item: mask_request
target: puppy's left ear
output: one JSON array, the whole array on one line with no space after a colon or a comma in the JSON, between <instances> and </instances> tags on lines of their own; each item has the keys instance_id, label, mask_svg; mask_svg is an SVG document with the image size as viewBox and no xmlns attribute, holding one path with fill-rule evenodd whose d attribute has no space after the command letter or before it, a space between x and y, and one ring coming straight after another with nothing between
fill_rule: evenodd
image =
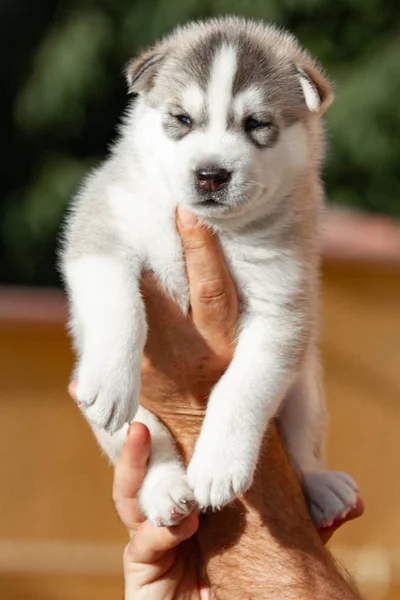
<instances>
[{"instance_id":1,"label":"puppy's left ear","mask_svg":"<svg viewBox=\"0 0 400 600\"><path fill-rule=\"evenodd\" d=\"M150 89L155 76L165 58L165 52L160 51L156 48L152 48L152 49L145 51L136 58L129 62L125 70L129 91L131 93L136 94L147 91Z\"/></svg>"},{"instance_id":2,"label":"puppy's left ear","mask_svg":"<svg viewBox=\"0 0 400 600\"><path fill-rule=\"evenodd\" d=\"M327 81L315 66L307 62L299 62L296 66L300 83L302 88L306 104L310 111L322 115L329 107L333 103L334 97L334 93L332 85Z\"/></svg>"}]
</instances>

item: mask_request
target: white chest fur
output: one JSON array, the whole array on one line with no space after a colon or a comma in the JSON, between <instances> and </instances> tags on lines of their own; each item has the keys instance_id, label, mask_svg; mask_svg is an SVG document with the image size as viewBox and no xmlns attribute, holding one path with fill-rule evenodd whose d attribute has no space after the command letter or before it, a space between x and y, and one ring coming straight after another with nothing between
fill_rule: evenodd
<instances>
[{"instance_id":1,"label":"white chest fur","mask_svg":"<svg viewBox=\"0 0 400 600\"><path fill-rule=\"evenodd\" d=\"M109 200L116 226L126 251L140 260L141 270L150 270L154 272L165 289L186 310L188 306L188 289L181 242L176 226L176 207L172 202L154 202L154 197L146 199L142 197L137 201L137 192L134 194L114 185L109 191ZM285 248L283 242L277 246L276 239L268 236L268 231L256 236L239 232L227 233L221 231L216 233L219 239L232 275L236 281L243 307L255 312L275 310L298 290L302 283L302 267L295 249Z\"/></svg>"}]
</instances>

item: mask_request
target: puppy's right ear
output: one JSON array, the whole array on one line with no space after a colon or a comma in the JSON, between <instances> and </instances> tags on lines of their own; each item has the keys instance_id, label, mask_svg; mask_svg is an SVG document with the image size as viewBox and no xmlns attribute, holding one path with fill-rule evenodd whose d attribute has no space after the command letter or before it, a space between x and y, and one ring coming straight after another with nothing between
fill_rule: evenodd
<instances>
[{"instance_id":1,"label":"puppy's right ear","mask_svg":"<svg viewBox=\"0 0 400 600\"><path fill-rule=\"evenodd\" d=\"M334 98L334 92L332 86L322 74L318 68L309 61L304 60L302 61L298 61L296 66L297 68L299 79L307 106L310 111L322 115L333 102Z\"/></svg>"},{"instance_id":2,"label":"puppy's right ear","mask_svg":"<svg viewBox=\"0 0 400 600\"><path fill-rule=\"evenodd\" d=\"M165 52L160 52L157 48L153 48L144 52L136 58L129 62L126 69L126 76L130 93L136 94L141 92L145 92L150 89L155 76L165 58Z\"/></svg>"}]
</instances>

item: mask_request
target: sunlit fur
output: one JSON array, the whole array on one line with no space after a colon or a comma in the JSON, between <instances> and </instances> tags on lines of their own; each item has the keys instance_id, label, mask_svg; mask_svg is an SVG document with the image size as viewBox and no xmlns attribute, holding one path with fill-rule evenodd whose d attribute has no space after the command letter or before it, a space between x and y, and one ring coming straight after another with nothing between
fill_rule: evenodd
<instances>
[{"instance_id":1,"label":"sunlit fur","mask_svg":"<svg viewBox=\"0 0 400 600\"><path fill-rule=\"evenodd\" d=\"M189 506L192 493L200 506L216 508L229 502L251 484L263 436L270 419L279 414L286 445L302 478L315 521L326 524L347 511L356 500L355 485L345 474L326 472L322 460L322 441L325 427L324 406L317 347L319 278L318 219L322 204L320 169L323 152L321 116L333 99L332 90L315 63L292 36L264 24L230 18L192 24L180 29L139 56L128 67L128 83L134 96L121 127L121 134L108 159L87 178L72 205L65 231L62 266L71 307L71 331L77 353L77 397L103 448L114 461L125 438L126 423L135 417L148 425L152 434L153 448L149 471L140 496L143 511L158 524L172 524L171 510ZM205 420L186 475L169 435L153 415L138 406L140 364L147 332L144 308L138 282L143 269L152 269L162 285L186 312L188 308L188 288L180 240L176 231L175 213L178 203L187 207L216 231L238 290L241 310L238 343L232 363L210 394ZM212 165L226 169L232 176L223 189L203 195L196 185L195 170ZM263 125L250 131L244 126L248 118L258 119Z\"/></svg>"}]
</instances>

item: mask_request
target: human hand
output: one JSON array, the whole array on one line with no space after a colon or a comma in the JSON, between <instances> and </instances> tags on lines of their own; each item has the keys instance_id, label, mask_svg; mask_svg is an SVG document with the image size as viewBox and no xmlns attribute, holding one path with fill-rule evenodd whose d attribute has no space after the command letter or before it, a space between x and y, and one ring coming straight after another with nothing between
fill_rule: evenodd
<instances>
[{"instance_id":1,"label":"human hand","mask_svg":"<svg viewBox=\"0 0 400 600\"><path fill-rule=\"evenodd\" d=\"M190 456L204 417L206 402L210 391L228 366L233 356L238 323L238 299L234 283L226 266L222 252L215 236L192 215L181 209L178 213L177 225L182 241L189 282L191 310L189 316L184 316L173 300L163 293L155 279L148 273L143 279L143 289L145 297L149 329L142 372L142 404L160 416L171 430L187 460ZM339 526L363 514L363 502L359 499L357 505L343 519L336 521L329 527L320 530L321 539L326 543Z\"/></svg>"}]
</instances>

